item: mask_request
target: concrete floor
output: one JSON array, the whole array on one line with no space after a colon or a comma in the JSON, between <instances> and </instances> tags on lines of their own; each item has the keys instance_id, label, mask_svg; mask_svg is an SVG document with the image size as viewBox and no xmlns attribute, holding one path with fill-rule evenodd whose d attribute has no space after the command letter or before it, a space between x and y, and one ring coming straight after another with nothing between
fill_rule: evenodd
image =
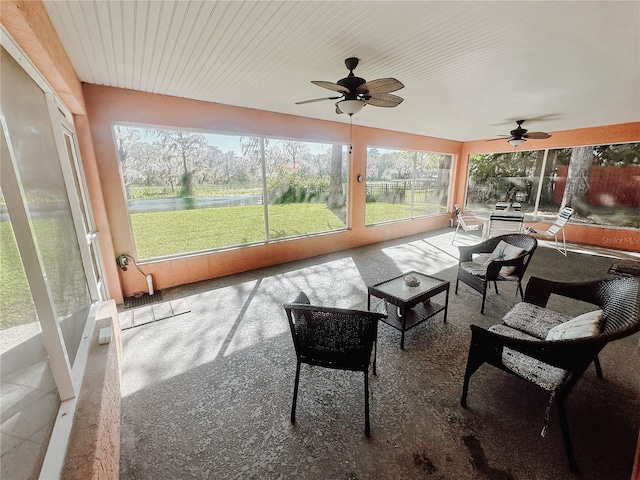
<instances>
[{"instance_id":1,"label":"concrete floor","mask_svg":"<svg viewBox=\"0 0 640 480\"><path fill-rule=\"evenodd\" d=\"M121 479L420 479L630 479L640 422L640 336L636 335L608 345L600 357L605 379L599 380L591 368L576 385L567 403L567 413L580 475L570 475L554 407L546 436L540 436L549 395L534 386L485 364L472 378L467 409L459 403L472 323L487 326L497 323L514 303L515 286L501 286L500 295L489 292L484 316L480 314L481 296L463 284L454 296L458 245L478 243L473 234L459 234L452 247L453 229L443 230L163 291L163 303L179 302L179 313L123 330L124 358L121 430ZM363 374L308 367L302 367L296 425L289 422L296 359L283 305L303 289L314 303L347 308L366 308L367 286L411 270L416 270L451 281L448 322L444 325L441 313L407 333L405 350L400 350L400 333L383 323L379 327L377 376L370 375L371 438L364 436ZM575 281L606 277L612 262L639 259L639 254L575 248L566 257L542 244L535 253L525 278L532 275L559 280ZM573 315L590 309L583 304L557 301L554 308Z\"/></svg>"}]
</instances>

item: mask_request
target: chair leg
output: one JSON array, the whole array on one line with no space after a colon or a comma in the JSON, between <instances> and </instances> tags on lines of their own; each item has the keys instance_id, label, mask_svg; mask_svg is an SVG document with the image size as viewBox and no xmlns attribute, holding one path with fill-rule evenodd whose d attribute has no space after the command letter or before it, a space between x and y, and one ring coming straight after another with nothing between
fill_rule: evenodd
<instances>
[{"instance_id":1,"label":"chair leg","mask_svg":"<svg viewBox=\"0 0 640 480\"><path fill-rule=\"evenodd\" d=\"M457 296L458 292L459 278L457 278L456 281L455 293Z\"/></svg>"},{"instance_id":2,"label":"chair leg","mask_svg":"<svg viewBox=\"0 0 640 480\"><path fill-rule=\"evenodd\" d=\"M468 390L470 379L473 374L484 362L476 357L476 356L470 348L463 384L463 389L460 403L463 407L467 407L467 398Z\"/></svg>"},{"instance_id":3,"label":"chair leg","mask_svg":"<svg viewBox=\"0 0 640 480\"><path fill-rule=\"evenodd\" d=\"M598 378L602 379L603 377L601 366L599 361L599 357L596 355L594 362L595 367Z\"/></svg>"},{"instance_id":4,"label":"chair leg","mask_svg":"<svg viewBox=\"0 0 640 480\"><path fill-rule=\"evenodd\" d=\"M457 223L457 224L454 234L451 244L453 244L455 240L458 230L460 226L460 223Z\"/></svg>"},{"instance_id":5,"label":"chair leg","mask_svg":"<svg viewBox=\"0 0 640 480\"><path fill-rule=\"evenodd\" d=\"M293 400L291 412L291 423L295 423L295 416L296 410L297 398L299 383L300 370L301 366L301 362L299 361L298 360L297 364L295 380L294 389Z\"/></svg>"},{"instance_id":6,"label":"chair leg","mask_svg":"<svg viewBox=\"0 0 640 480\"><path fill-rule=\"evenodd\" d=\"M564 395L556 394L556 402L561 429L570 471L575 474L577 473L577 466L574 455L568 427L564 405Z\"/></svg>"},{"instance_id":7,"label":"chair leg","mask_svg":"<svg viewBox=\"0 0 640 480\"><path fill-rule=\"evenodd\" d=\"M484 310L486 298L487 284L487 282L486 281L483 285L482 300L481 310L481 314L484 314Z\"/></svg>"},{"instance_id":8,"label":"chair leg","mask_svg":"<svg viewBox=\"0 0 640 480\"><path fill-rule=\"evenodd\" d=\"M369 398L368 375L368 371L365 370L364 375L364 379L365 401L365 435L370 438L370 431L369 408Z\"/></svg>"}]
</instances>

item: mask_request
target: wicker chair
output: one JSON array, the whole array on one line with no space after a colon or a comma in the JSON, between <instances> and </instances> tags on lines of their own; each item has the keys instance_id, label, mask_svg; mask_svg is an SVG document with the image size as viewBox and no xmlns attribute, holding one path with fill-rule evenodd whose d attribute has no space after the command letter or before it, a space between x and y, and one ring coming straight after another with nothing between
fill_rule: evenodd
<instances>
[{"instance_id":1,"label":"wicker chair","mask_svg":"<svg viewBox=\"0 0 640 480\"><path fill-rule=\"evenodd\" d=\"M602 378L602 371L597 354L610 342L640 331L640 278L626 277L575 283L559 283L531 276L527 286L524 302L519 303L504 316L502 324L485 329L471 324L472 337L464 380L461 404L466 407L470 377L485 362L533 383L550 392L550 398L545 419L544 435L551 405L555 398L565 448L570 470L575 474L577 467L569 434L565 410L565 400L573 387L590 364L594 363L598 377ZM569 317L545 308L551 293L596 305L603 310L603 323L598 334L576 339L546 340L548 331L554 326L567 321Z\"/></svg>"},{"instance_id":2,"label":"wicker chair","mask_svg":"<svg viewBox=\"0 0 640 480\"><path fill-rule=\"evenodd\" d=\"M533 254L537 247L537 240L533 237L523 234L508 234L491 238L481 243L471 246L459 246L459 264L455 291L457 295L459 282L461 281L482 294L482 300L481 313L484 313L487 287L492 281L498 294L497 281L510 281L517 282L516 296L519 290L522 299L524 296L521 281ZM494 260L489 262L489 256L502 240L525 251L516 258L508 260ZM504 267L512 267L513 272L505 273ZM474 262L474 254L478 256Z\"/></svg>"},{"instance_id":3,"label":"wicker chair","mask_svg":"<svg viewBox=\"0 0 640 480\"><path fill-rule=\"evenodd\" d=\"M373 356L373 371L375 375L376 361L376 345L378 320L387 316L381 309L386 309L386 304L382 303L376 312L342 309L310 305L308 297L302 291L293 303L285 304L284 308L287 314L297 358L297 364L290 422L295 423L295 416L301 364L305 363L311 365L341 370L360 371L364 373L365 404L365 435L370 437L369 404L368 373Z\"/></svg>"}]
</instances>

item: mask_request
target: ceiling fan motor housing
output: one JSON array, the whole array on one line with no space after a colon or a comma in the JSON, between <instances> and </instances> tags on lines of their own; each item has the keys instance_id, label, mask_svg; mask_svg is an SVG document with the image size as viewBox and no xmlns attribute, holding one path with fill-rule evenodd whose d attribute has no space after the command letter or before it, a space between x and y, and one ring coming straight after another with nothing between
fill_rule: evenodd
<instances>
[{"instance_id":1,"label":"ceiling fan motor housing","mask_svg":"<svg viewBox=\"0 0 640 480\"><path fill-rule=\"evenodd\" d=\"M357 99L358 95L357 88L362 84L366 83L366 80L360 77L356 77L353 73L350 73L349 76L342 79L337 82L337 84L349 89L349 93L345 93L345 99Z\"/></svg>"}]
</instances>

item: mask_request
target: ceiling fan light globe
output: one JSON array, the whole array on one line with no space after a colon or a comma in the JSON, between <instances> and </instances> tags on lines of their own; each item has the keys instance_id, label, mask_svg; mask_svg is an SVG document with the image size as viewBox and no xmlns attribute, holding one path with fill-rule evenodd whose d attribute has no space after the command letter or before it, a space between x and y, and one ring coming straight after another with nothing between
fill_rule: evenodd
<instances>
[{"instance_id":1,"label":"ceiling fan light globe","mask_svg":"<svg viewBox=\"0 0 640 480\"><path fill-rule=\"evenodd\" d=\"M512 146L517 147L525 143L526 140L524 139L512 139L508 141Z\"/></svg>"},{"instance_id":2,"label":"ceiling fan light globe","mask_svg":"<svg viewBox=\"0 0 640 480\"><path fill-rule=\"evenodd\" d=\"M349 115L352 115L360 112L366 103L362 100L342 100L335 105L343 112Z\"/></svg>"}]
</instances>

